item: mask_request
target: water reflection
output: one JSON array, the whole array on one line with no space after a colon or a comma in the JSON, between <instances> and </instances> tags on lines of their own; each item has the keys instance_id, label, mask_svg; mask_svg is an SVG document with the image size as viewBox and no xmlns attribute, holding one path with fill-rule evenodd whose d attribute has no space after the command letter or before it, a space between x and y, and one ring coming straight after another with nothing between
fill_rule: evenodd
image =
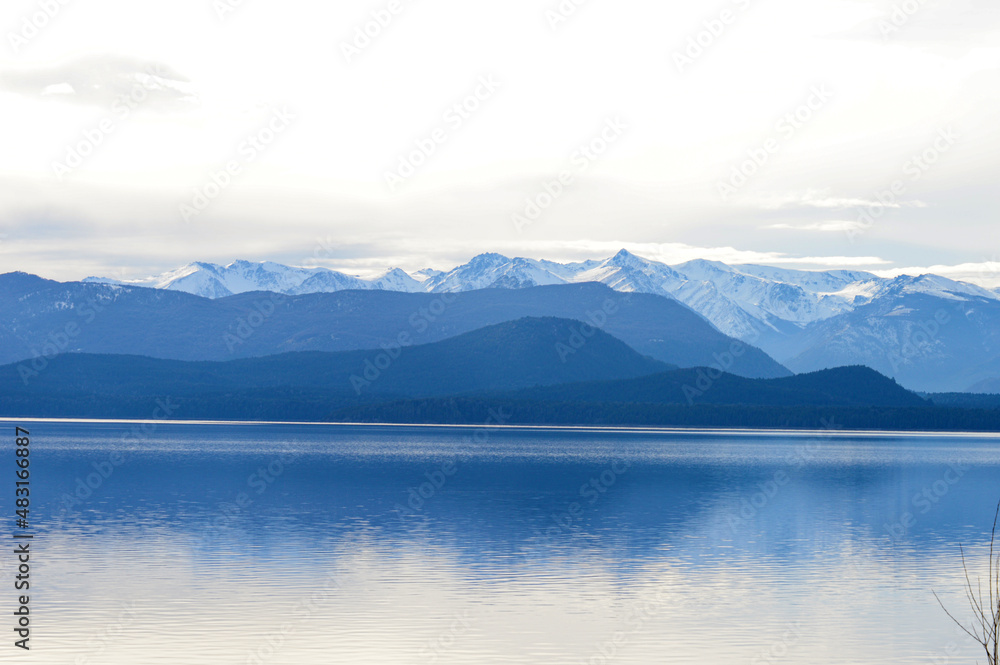
<instances>
[{"instance_id":1,"label":"water reflection","mask_svg":"<svg viewBox=\"0 0 1000 665\"><path fill-rule=\"evenodd\" d=\"M48 517L41 537L34 662L149 663L722 663L745 662L972 663L977 653L954 632L931 596L931 588L961 609L959 542L966 543L972 561L984 560L1000 460L995 438L817 437L679 433L506 431L470 446L462 429L164 425L140 445L117 450L123 425L35 423L40 512ZM116 449L123 457L110 474L102 465Z\"/></svg>"}]
</instances>

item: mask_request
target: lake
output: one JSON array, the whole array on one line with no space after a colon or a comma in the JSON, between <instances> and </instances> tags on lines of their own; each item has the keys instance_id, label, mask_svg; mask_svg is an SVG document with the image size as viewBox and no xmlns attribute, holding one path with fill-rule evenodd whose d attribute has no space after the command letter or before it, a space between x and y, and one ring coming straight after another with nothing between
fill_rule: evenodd
<instances>
[{"instance_id":1,"label":"lake","mask_svg":"<svg viewBox=\"0 0 1000 665\"><path fill-rule=\"evenodd\" d=\"M4 478L0 493L9 535L13 527L13 425L31 430L32 528L31 655L4 644L0 662L98 664L473 664L974 663L981 653L951 623L931 593L936 591L957 616L971 618L962 594L961 542L973 573L985 574L990 530L1000 490L1000 439L989 436L842 433L528 429L277 424L157 423L4 421L1 426ZM9 641L16 595L8 582L0 599ZM14 565L9 554L0 563L9 581Z\"/></svg>"}]
</instances>

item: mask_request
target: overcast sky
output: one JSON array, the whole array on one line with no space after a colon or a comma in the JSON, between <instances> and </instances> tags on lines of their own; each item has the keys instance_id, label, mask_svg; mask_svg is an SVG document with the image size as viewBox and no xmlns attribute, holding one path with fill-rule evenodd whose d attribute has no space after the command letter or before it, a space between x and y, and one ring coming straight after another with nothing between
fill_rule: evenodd
<instances>
[{"instance_id":1,"label":"overcast sky","mask_svg":"<svg viewBox=\"0 0 1000 665\"><path fill-rule=\"evenodd\" d=\"M730 0L685 3L637 0L511 0L494 4L454 0L345 1L293 0L7 0L0 16L0 271L21 270L63 280L95 275L137 278L195 261L270 260L367 274L392 266L449 268L483 251L558 260L606 257L622 247L671 264L698 257L811 268L848 267L894 271L923 269L1000 286L1000 187L1000 7L995 0Z\"/></svg>"}]
</instances>

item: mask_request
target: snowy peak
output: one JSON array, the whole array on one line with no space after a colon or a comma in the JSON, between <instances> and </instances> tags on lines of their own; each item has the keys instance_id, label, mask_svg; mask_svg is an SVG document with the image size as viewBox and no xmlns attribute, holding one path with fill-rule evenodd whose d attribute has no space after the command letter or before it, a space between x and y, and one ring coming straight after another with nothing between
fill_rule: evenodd
<instances>
[{"instance_id":1,"label":"snowy peak","mask_svg":"<svg viewBox=\"0 0 1000 665\"><path fill-rule=\"evenodd\" d=\"M616 254L606 261L607 264L621 267L634 267L645 263L645 259L640 259L626 250L627 249L622 249Z\"/></svg>"},{"instance_id":2,"label":"snowy peak","mask_svg":"<svg viewBox=\"0 0 1000 665\"><path fill-rule=\"evenodd\" d=\"M657 278L664 276L673 278L678 276L676 272L667 265L654 261L642 258L622 249L615 255L602 263L600 267L611 268L616 268L629 274L640 274L650 277Z\"/></svg>"},{"instance_id":3,"label":"snowy peak","mask_svg":"<svg viewBox=\"0 0 1000 665\"><path fill-rule=\"evenodd\" d=\"M486 288L509 288L513 289L544 285L565 283L566 280L544 268L539 261L521 258L510 259L498 254L488 253L476 256L466 264L459 266L448 272L439 274L425 282L426 290L437 292L451 292L472 290Z\"/></svg>"},{"instance_id":4,"label":"snowy peak","mask_svg":"<svg viewBox=\"0 0 1000 665\"><path fill-rule=\"evenodd\" d=\"M510 259L498 253L484 253L474 257L467 265L470 269L477 270L483 270L497 267L510 262Z\"/></svg>"},{"instance_id":5,"label":"snowy peak","mask_svg":"<svg viewBox=\"0 0 1000 665\"><path fill-rule=\"evenodd\" d=\"M868 272L847 270L813 271L757 265L728 265L722 262L699 259L673 266L643 258L623 249L607 259L565 263L484 253L449 271L427 269L411 274L395 267L369 280L324 268L291 267L271 262L234 261L226 266L197 262L144 280L121 281L96 277L87 281L177 290L213 299L260 289L293 295L346 290L383 290L407 292L454 292L490 288L514 289L567 283L600 282L618 291L655 294L681 301L727 334L754 343L772 333L781 336L848 312L882 298L903 298L917 293L955 301L976 298L1000 300L1000 292L934 275L881 278Z\"/></svg>"},{"instance_id":6,"label":"snowy peak","mask_svg":"<svg viewBox=\"0 0 1000 665\"><path fill-rule=\"evenodd\" d=\"M196 262L159 275L137 280L117 280L90 278L85 281L102 281L106 283L147 287L179 291L214 299L254 291L268 291L291 294L338 291L348 289L365 289L376 288L370 283L357 277L322 268L296 268L272 262L255 263L239 259L225 266L202 262Z\"/></svg>"},{"instance_id":7,"label":"snowy peak","mask_svg":"<svg viewBox=\"0 0 1000 665\"><path fill-rule=\"evenodd\" d=\"M704 259L695 259L676 266L677 270L689 274L700 272L701 273L712 273L731 272L737 269L721 262Z\"/></svg>"},{"instance_id":8,"label":"snowy peak","mask_svg":"<svg viewBox=\"0 0 1000 665\"><path fill-rule=\"evenodd\" d=\"M875 275L861 271L836 270L832 271L811 271L755 265L742 265L735 268L739 272L772 282L782 282L799 286L805 290L814 293L827 293L839 291L849 284L878 279Z\"/></svg>"},{"instance_id":9,"label":"snowy peak","mask_svg":"<svg viewBox=\"0 0 1000 665\"><path fill-rule=\"evenodd\" d=\"M639 257L623 249L614 256L576 274L573 281L595 281L603 283L616 290L627 292L652 293L672 298L674 289L683 279L676 271L664 264Z\"/></svg>"},{"instance_id":10,"label":"snowy peak","mask_svg":"<svg viewBox=\"0 0 1000 665\"><path fill-rule=\"evenodd\" d=\"M423 290L423 280L416 279L404 271L398 268L393 268L371 280L372 287L379 290L410 292L417 292Z\"/></svg>"},{"instance_id":11,"label":"snowy peak","mask_svg":"<svg viewBox=\"0 0 1000 665\"><path fill-rule=\"evenodd\" d=\"M900 288L904 293L921 293L947 299L964 300L974 297L986 298L992 300L997 299L997 294L993 291L973 284L955 281L941 276L929 274L924 274L915 277L903 275L893 280L894 284Z\"/></svg>"},{"instance_id":12,"label":"snowy peak","mask_svg":"<svg viewBox=\"0 0 1000 665\"><path fill-rule=\"evenodd\" d=\"M966 301L976 298L983 298L989 300L1000 300L1000 295L996 291L965 282L960 282L937 275L926 274L918 276L902 275L892 278L879 278L872 275L869 280L850 283L838 292L828 295L839 296L854 296L859 304L877 299L894 298L901 298L912 295L924 295L947 300Z\"/></svg>"},{"instance_id":13,"label":"snowy peak","mask_svg":"<svg viewBox=\"0 0 1000 665\"><path fill-rule=\"evenodd\" d=\"M423 282L434 278L444 274L444 271L427 268L428 269L423 269L412 274L415 279L421 282Z\"/></svg>"}]
</instances>

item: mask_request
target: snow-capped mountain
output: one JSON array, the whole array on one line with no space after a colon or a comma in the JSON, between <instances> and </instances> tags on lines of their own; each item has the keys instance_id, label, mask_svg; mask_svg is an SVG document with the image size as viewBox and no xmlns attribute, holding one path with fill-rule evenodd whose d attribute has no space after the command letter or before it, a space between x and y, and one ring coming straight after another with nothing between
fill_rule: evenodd
<instances>
[{"instance_id":1,"label":"snow-capped mountain","mask_svg":"<svg viewBox=\"0 0 1000 665\"><path fill-rule=\"evenodd\" d=\"M369 282L374 289L382 290L408 292L417 292L424 291L423 284L424 280L415 278L399 268L392 268Z\"/></svg>"},{"instance_id":2,"label":"snow-capped mountain","mask_svg":"<svg viewBox=\"0 0 1000 665\"><path fill-rule=\"evenodd\" d=\"M979 386L1000 385L1000 301L988 290L934 276L909 277L904 275L880 286L876 295L855 309L832 318L813 323L785 341L781 361L793 371L806 371L849 364L863 364L894 378L910 389L932 392L977 391Z\"/></svg>"},{"instance_id":3,"label":"snow-capped mountain","mask_svg":"<svg viewBox=\"0 0 1000 665\"><path fill-rule=\"evenodd\" d=\"M672 266L622 251L609 258L572 263L509 257L494 253L483 254L448 271L429 269L410 274L396 268L369 280L323 268L296 268L273 263L235 262L226 266L197 262L174 271L131 283L93 277L87 280L182 291L213 299L256 290L274 291L292 295L349 290L380 290L414 292L459 292L489 288L512 289L569 283L600 282L620 292L653 294L677 300L704 317L720 331L759 348L797 372L804 372L842 365L865 364L898 379L910 389L962 390L1000 380L1000 338L992 331L1000 329L1000 292L934 275L879 277L868 272L847 270L809 271L758 265L728 265L717 261L696 260Z\"/></svg>"},{"instance_id":4,"label":"snow-capped mountain","mask_svg":"<svg viewBox=\"0 0 1000 665\"><path fill-rule=\"evenodd\" d=\"M475 257L468 263L436 276L425 282L425 290L433 292L455 292L473 290L484 288L519 288L566 283L569 281L557 275L542 265L540 261L521 258L510 259L497 253L487 253Z\"/></svg>"},{"instance_id":5,"label":"snow-capped mountain","mask_svg":"<svg viewBox=\"0 0 1000 665\"><path fill-rule=\"evenodd\" d=\"M325 268L309 268L291 267L271 262L256 263L245 261L236 261L225 266L210 263L198 262L155 276L139 280L115 280L90 276L82 281L147 287L179 291L214 299L254 291L269 291L292 295L349 290L383 290L418 292L423 290L423 280L417 279L399 269L394 268L373 279L367 280Z\"/></svg>"},{"instance_id":6,"label":"snow-capped mountain","mask_svg":"<svg viewBox=\"0 0 1000 665\"><path fill-rule=\"evenodd\" d=\"M1000 301L999 292L933 275L881 278L867 272L843 270L819 271L798 270L756 265L728 265L717 261L697 260L671 266L622 251L607 259L563 264L550 261L508 257L495 253L482 254L447 272L429 269L410 274L396 268L370 280L324 268L297 268L270 262L254 263L240 260L225 266L208 263L193 263L176 270L142 280L122 281L92 277L84 281L124 284L182 291L212 299L252 291L273 291L291 295L348 290L386 290L408 292L456 292L487 288L517 288L566 283L599 282L621 292L651 293L677 299L706 318L724 333L769 348L775 338L780 340L813 323L842 315L887 294L920 293L948 299L985 298Z\"/></svg>"}]
</instances>

